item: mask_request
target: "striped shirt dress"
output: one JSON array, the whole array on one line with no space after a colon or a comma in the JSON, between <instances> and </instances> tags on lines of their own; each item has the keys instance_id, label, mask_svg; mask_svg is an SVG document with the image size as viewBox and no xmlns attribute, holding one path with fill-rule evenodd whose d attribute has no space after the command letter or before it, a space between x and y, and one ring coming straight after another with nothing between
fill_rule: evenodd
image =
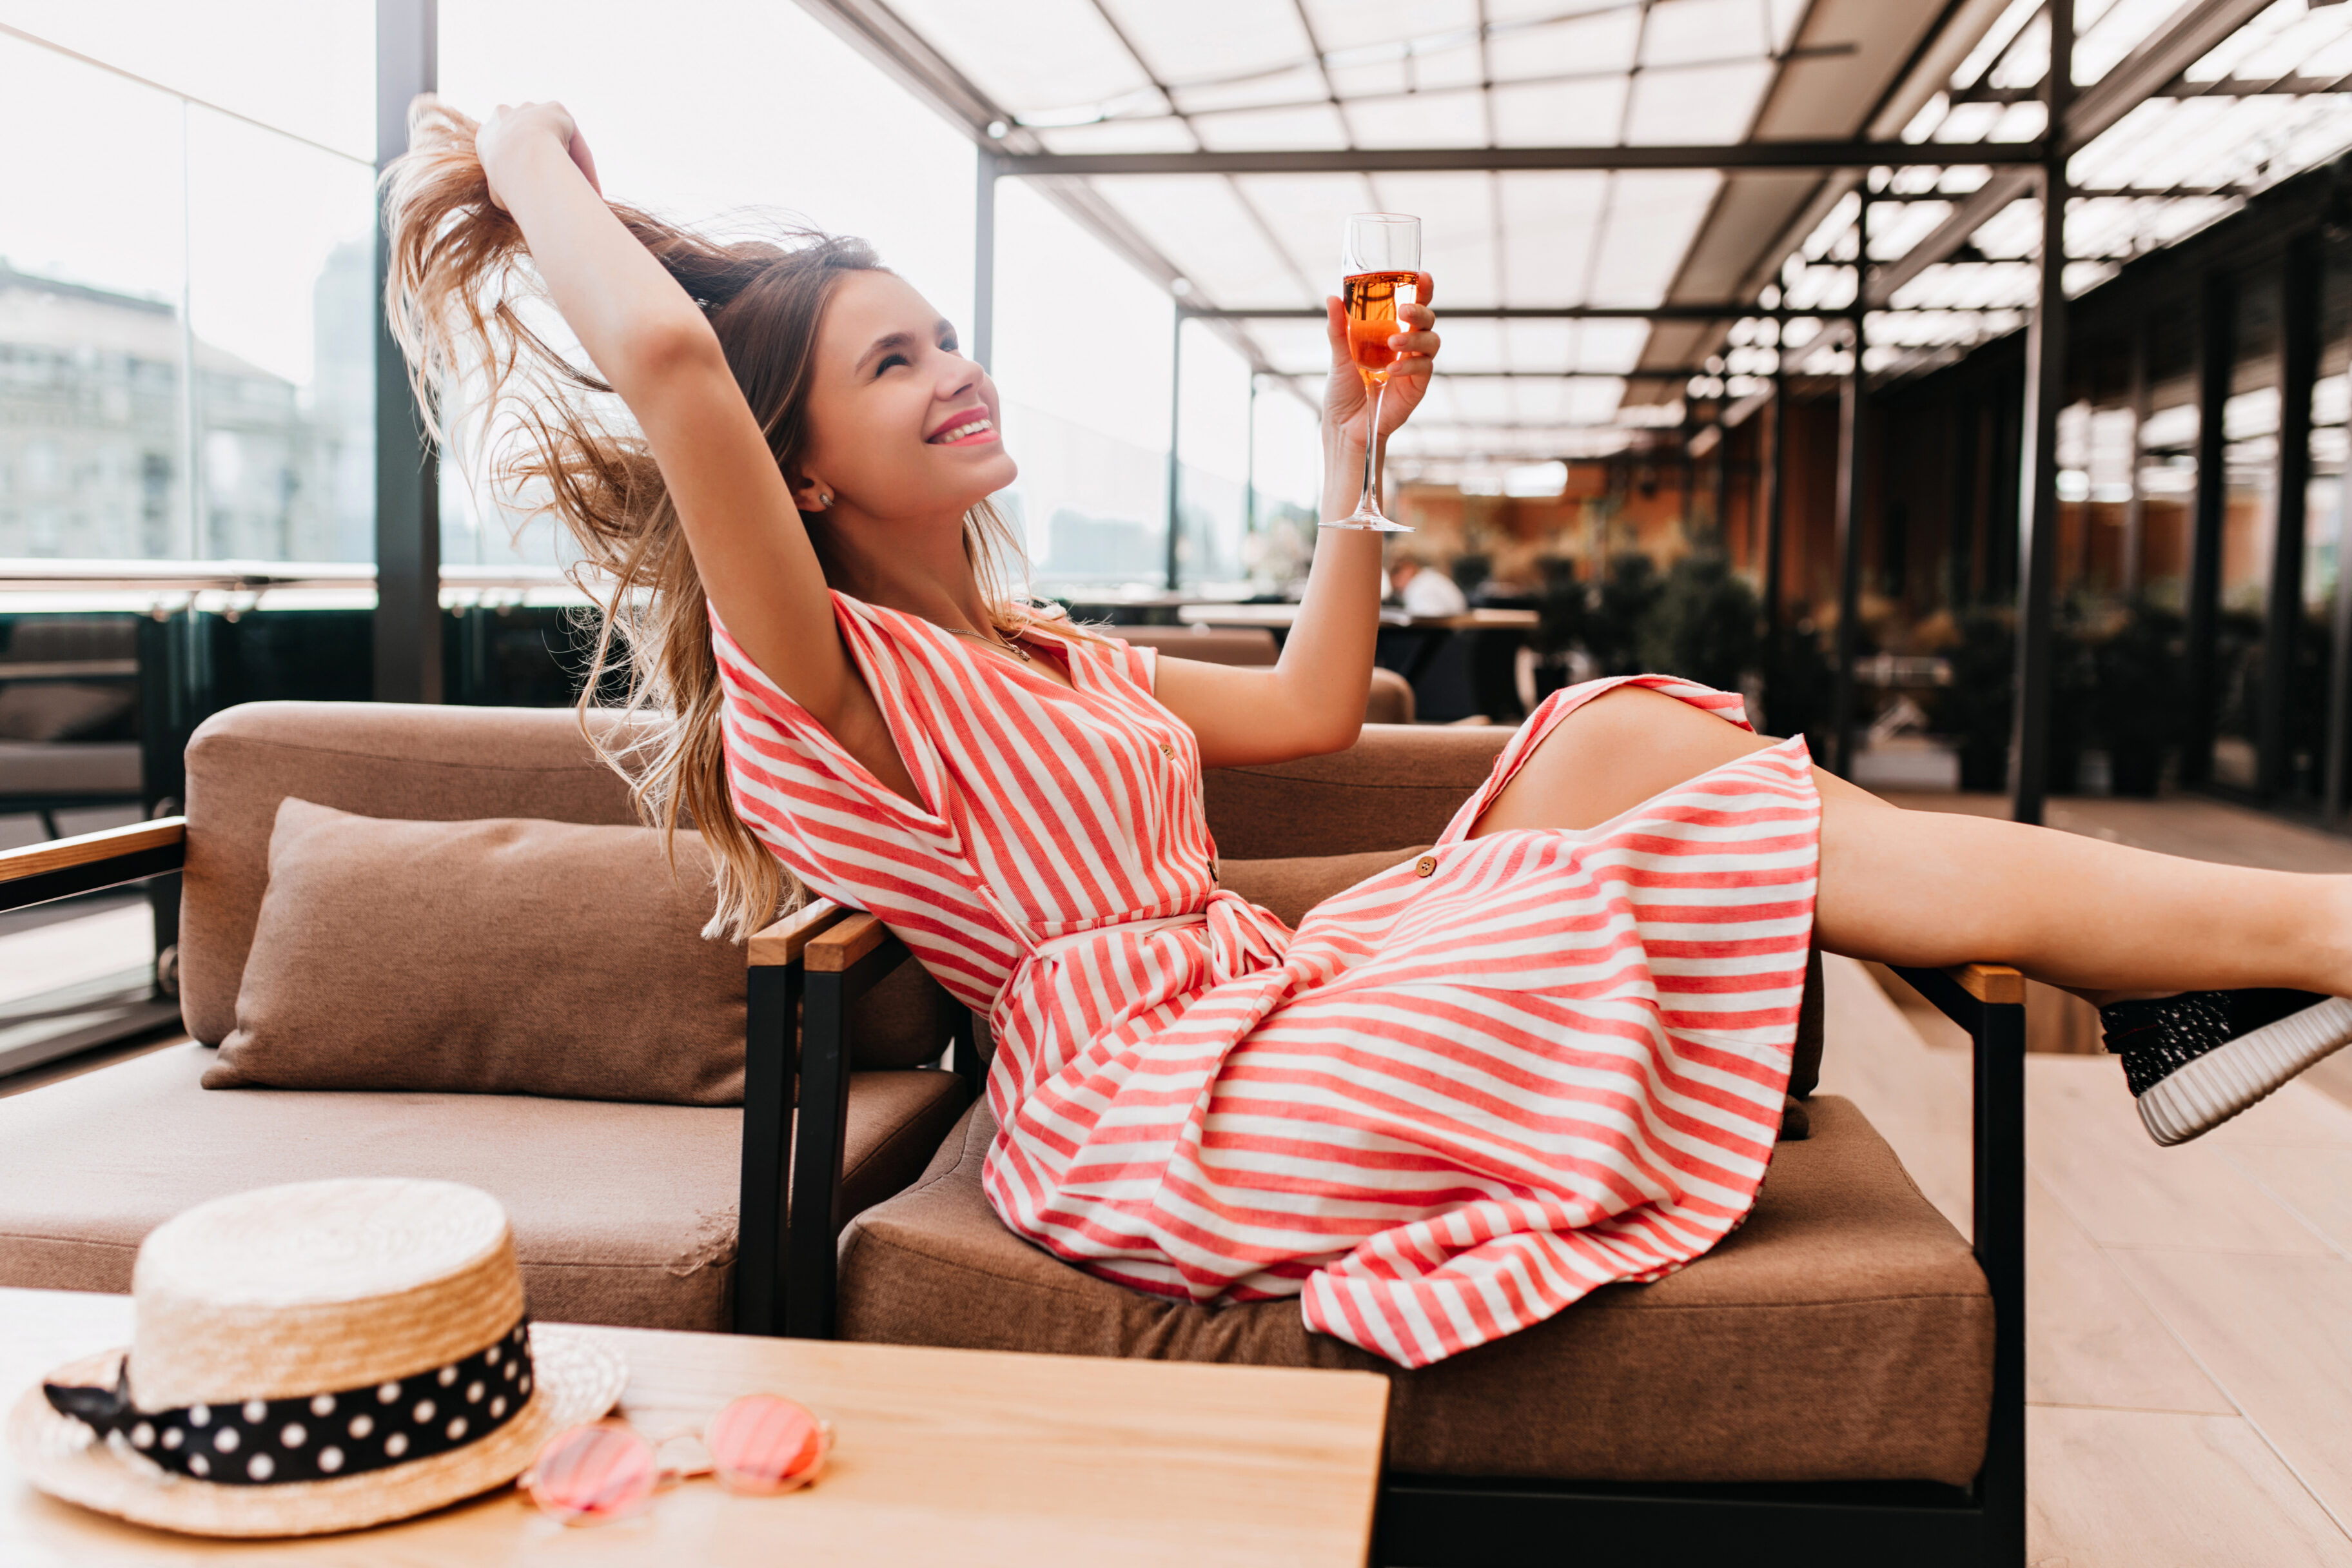
<instances>
[{"instance_id":1,"label":"striped shirt dress","mask_svg":"<svg viewBox=\"0 0 2352 1568\"><path fill-rule=\"evenodd\" d=\"M808 888L879 917L959 1001L989 1018L995 1049L986 1089L1000 1131L984 1164L984 1190L1005 1225L1065 1260L1135 1289L1203 1304L1300 1296L1306 1325L1408 1366L1424 1365L1544 1320L1604 1284L1659 1279L1704 1254L1748 1213L1774 1148L1801 999L1818 865L1819 805L1801 739L1721 765L1595 828L1469 834L1480 814L1555 724L1619 680L1585 683L1545 700L1432 848L1323 901L1294 929L1217 883L1194 736L1153 694L1153 650L1032 630L1038 658L1065 658L1073 689L923 620L835 593L835 619L922 799L916 805L882 784L743 655L714 617L732 798L745 823ZM1746 727L1739 699L1671 678L1631 678Z\"/></svg>"}]
</instances>

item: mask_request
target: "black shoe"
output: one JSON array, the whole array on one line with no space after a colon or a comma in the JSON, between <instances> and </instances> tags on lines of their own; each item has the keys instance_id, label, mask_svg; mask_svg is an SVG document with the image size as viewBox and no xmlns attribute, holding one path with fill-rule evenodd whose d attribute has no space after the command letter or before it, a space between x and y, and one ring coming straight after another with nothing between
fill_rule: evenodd
<instances>
[{"instance_id":1,"label":"black shoe","mask_svg":"<svg viewBox=\"0 0 2352 1568\"><path fill-rule=\"evenodd\" d=\"M2100 1008L2106 1048L2121 1056L2143 1124L2156 1142L2168 1146L2194 1138L2252 1106L2352 1039L2352 1001L2281 988L2185 993L2166 998L2117 1002Z\"/></svg>"}]
</instances>

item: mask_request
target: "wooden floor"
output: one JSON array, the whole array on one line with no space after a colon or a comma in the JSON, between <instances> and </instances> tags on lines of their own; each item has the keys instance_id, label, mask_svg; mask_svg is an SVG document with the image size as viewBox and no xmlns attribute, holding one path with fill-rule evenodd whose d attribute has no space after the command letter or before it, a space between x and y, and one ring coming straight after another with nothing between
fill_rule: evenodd
<instances>
[{"instance_id":1,"label":"wooden floor","mask_svg":"<svg viewBox=\"0 0 2352 1568\"><path fill-rule=\"evenodd\" d=\"M2028 1058L2030 1561L2050 1568L2297 1568L2305 1564L2352 1565L2352 1108L2300 1082L2191 1145L2161 1151L2145 1136L2113 1058L2040 1055ZM1894 1145L1923 1192L1966 1231L1969 1206L1968 1060L1962 1050L1928 1046L1860 963L1827 960L1827 1037L1822 1089L1853 1097Z\"/></svg>"},{"instance_id":2,"label":"wooden floor","mask_svg":"<svg viewBox=\"0 0 2352 1568\"><path fill-rule=\"evenodd\" d=\"M2032 1562L2048 1568L2352 1564L2352 1059L2347 1050L2232 1122L2180 1149L2158 1150L2141 1130L2113 1058L2035 1054L2027 1062L2029 1173L2029 1448ZM1902 1012L1860 964L1830 960L1824 1089L1853 1096L1887 1136L1926 1194L1965 1230L1969 1203L1966 1037L1940 1021ZM2048 806L2049 826L2164 853L2278 869L2352 873L2352 840L2215 801L2176 796L2159 801L2055 799ZM1895 795L1904 806L2008 815L2000 796Z\"/></svg>"}]
</instances>

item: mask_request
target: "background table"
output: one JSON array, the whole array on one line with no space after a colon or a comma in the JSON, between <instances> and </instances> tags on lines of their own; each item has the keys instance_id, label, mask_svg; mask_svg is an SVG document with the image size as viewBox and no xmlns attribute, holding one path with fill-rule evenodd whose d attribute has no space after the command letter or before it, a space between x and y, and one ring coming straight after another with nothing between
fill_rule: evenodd
<instances>
[{"instance_id":1,"label":"background table","mask_svg":"<svg viewBox=\"0 0 2352 1568\"><path fill-rule=\"evenodd\" d=\"M1474 608L1457 615L1436 616L1412 616L1394 607L1383 607L1379 614L1383 626L1454 631L1486 629L1532 630L1540 624L1540 615L1533 609L1490 607ZM1215 626L1258 626L1286 629L1295 623L1302 606L1297 604L1224 604L1188 602L1177 608L1178 619L1184 624Z\"/></svg>"},{"instance_id":2,"label":"background table","mask_svg":"<svg viewBox=\"0 0 2352 1568\"><path fill-rule=\"evenodd\" d=\"M44 1497L0 1455L0 1563L14 1568L226 1560L373 1568L450 1568L454 1564L859 1565L863 1564L1052 1565L1362 1564L1368 1553L1388 1389L1379 1375L967 1352L633 1330L601 1330L627 1358L632 1376L621 1410L649 1435L700 1421L735 1394L769 1390L799 1399L836 1426L835 1454L819 1484L784 1498L737 1498L702 1479L661 1494L645 1515L615 1525L568 1529L540 1514L511 1487L422 1519L361 1532L295 1542L212 1542L145 1531ZM129 1297L0 1289L0 1397L11 1403L46 1371L68 1359L129 1341Z\"/></svg>"}]
</instances>

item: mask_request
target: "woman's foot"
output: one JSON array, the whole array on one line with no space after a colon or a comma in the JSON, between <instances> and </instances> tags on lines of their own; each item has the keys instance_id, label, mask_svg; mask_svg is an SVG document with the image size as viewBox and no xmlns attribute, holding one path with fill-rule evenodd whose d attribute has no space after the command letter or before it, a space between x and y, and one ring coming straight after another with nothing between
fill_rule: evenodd
<instances>
[{"instance_id":1,"label":"woman's foot","mask_svg":"<svg viewBox=\"0 0 2352 1568\"><path fill-rule=\"evenodd\" d=\"M2169 1146L2196 1137L2254 1104L2306 1068L2352 1040L2352 1000L2279 988L2186 993L2156 999L2118 1001L2100 1007L2106 1048L2121 1057L2144 1126L2158 1143Z\"/></svg>"}]
</instances>

